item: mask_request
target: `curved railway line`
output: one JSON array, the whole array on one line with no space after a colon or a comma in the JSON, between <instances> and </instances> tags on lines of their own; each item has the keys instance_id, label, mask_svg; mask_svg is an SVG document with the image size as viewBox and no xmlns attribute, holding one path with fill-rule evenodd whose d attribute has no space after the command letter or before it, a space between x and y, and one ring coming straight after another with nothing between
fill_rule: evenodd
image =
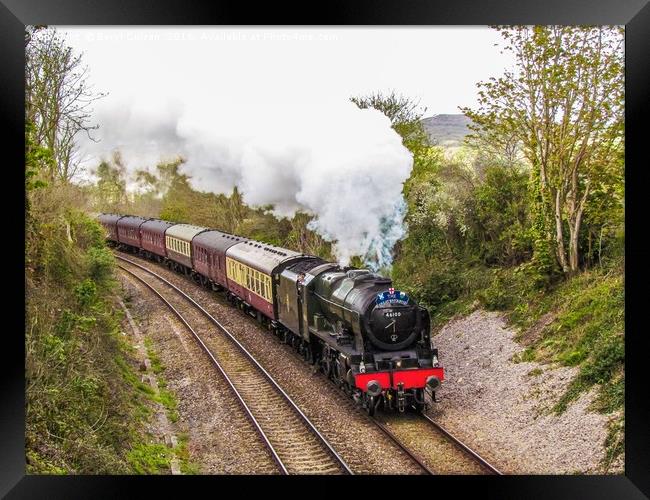
<instances>
[{"instance_id":1,"label":"curved railway line","mask_svg":"<svg viewBox=\"0 0 650 500\"><path fill-rule=\"evenodd\" d=\"M420 415L438 431L459 447L465 451L468 455L472 457L489 472L496 475L503 475L502 472L481 456L475 451L430 417L424 413Z\"/></svg>"},{"instance_id":2,"label":"curved railway line","mask_svg":"<svg viewBox=\"0 0 650 500\"><path fill-rule=\"evenodd\" d=\"M282 474L354 474L350 468L304 414L268 373L232 335L214 318L189 296L159 275L133 262L118 256L119 259L127 262L154 276L201 312L207 319L224 333L225 337L214 336L211 340L218 339L219 351L215 355L188 320L161 291L136 272L119 264L120 269L137 279L159 297L179 319L191 333L224 378L249 418L265 445L268 449Z\"/></svg>"},{"instance_id":3,"label":"curved railway line","mask_svg":"<svg viewBox=\"0 0 650 500\"><path fill-rule=\"evenodd\" d=\"M460 468L463 474L486 474L503 475L498 469L463 442L424 413L397 416L391 415L378 415L373 418L374 422L395 441L394 442L420 463L422 467L437 470L431 474L457 474ZM422 457L426 455L419 450L430 446L439 451L426 453L427 457L431 455L443 456L441 448L451 446L458 450L464 458L464 464L457 464L453 466L439 463L427 465L427 460ZM413 443L413 435L418 437L417 442ZM411 441L410 445L404 441Z\"/></svg>"},{"instance_id":4,"label":"curved railway line","mask_svg":"<svg viewBox=\"0 0 650 500\"><path fill-rule=\"evenodd\" d=\"M205 320L222 332L225 336L211 336L209 340L218 342L220 352L215 355L181 312L150 283L136 272L120 265L121 269L141 282L163 301L185 326L209 357L211 362L219 371L234 394L282 473L287 474L303 473L312 474L354 474L350 468L332 446L271 376L242 344L216 319L191 297L172 283L152 270L116 253L115 257L155 278L201 314ZM444 439L460 450L474 465L470 473L502 474L498 469L426 414L417 414L417 421L411 421L411 425L417 425L419 434L433 434ZM359 411L427 474L437 474L446 472L434 470L422 456L405 444L396 431L401 424L398 417L385 422Z\"/></svg>"}]
</instances>

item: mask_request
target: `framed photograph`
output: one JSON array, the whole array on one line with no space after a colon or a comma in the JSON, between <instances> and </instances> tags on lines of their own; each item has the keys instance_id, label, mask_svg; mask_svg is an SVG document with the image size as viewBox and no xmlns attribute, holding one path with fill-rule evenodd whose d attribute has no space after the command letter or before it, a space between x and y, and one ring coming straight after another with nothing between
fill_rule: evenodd
<instances>
[{"instance_id":1,"label":"framed photograph","mask_svg":"<svg viewBox=\"0 0 650 500\"><path fill-rule=\"evenodd\" d=\"M212 4L145 3L11 2L1 4L2 106L7 124L7 170L17 175L24 164L25 188L6 208L24 204L24 218L7 216L7 275L24 285L24 316L8 305L6 314L18 327L7 329L0 449L3 462L0 490L7 498L117 496L142 476L181 493L188 480L253 481L285 490L284 474L306 481L341 481L343 476L362 476L372 495L389 485L395 492L479 489L486 497L641 498L650 493L647 373L644 369L642 195L647 174L639 158L646 110L649 8L644 1L520 3L365 2L328 4L320 19L284 6L253 9L231 2ZM355 487L353 478L331 485Z\"/></svg>"}]
</instances>

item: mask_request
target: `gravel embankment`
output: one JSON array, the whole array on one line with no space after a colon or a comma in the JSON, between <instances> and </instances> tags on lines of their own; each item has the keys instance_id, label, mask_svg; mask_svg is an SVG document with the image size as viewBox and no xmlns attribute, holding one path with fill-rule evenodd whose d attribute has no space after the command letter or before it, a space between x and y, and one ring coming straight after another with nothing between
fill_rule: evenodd
<instances>
[{"instance_id":1,"label":"gravel embankment","mask_svg":"<svg viewBox=\"0 0 650 500\"><path fill-rule=\"evenodd\" d=\"M588 408L596 393L594 388L571 404L563 414L558 416L549 411L577 372L577 368L559 367L532 362L512 363L511 358L525 349L514 340L515 332L508 329L501 314L478 310L468 316L449 322L433 340L440 353L440 360L446 370L446 380L437 394L439 401L429 414L507 474L602 474L600 462L604 455L604 444L609 416L591 412ZM608 473L623 473L623 458L619 458Z\"/></svg>"}]
</instances>

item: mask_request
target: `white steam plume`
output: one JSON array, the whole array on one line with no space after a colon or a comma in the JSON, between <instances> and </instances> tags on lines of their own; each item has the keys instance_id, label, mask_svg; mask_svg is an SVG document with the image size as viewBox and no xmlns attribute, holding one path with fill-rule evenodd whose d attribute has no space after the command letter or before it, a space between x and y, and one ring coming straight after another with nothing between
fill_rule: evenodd
<instances>
[{"instance_id":1,"label":"white steam plume","mask_svg":"<svg viewBox=\"0 0 650 500\"><path fill-rule=\"evenodd\" d=\"M292 216L298 209L315 215L309 227L328 241L334 241L334 253L341 264L348 264L352 256L359 255L374 270L391 265L393 244L404 236L404 202L401 192L403 183L411 173L412 155L403 145L400 137L391 127L390 120L377 110L359 108L351 101L324 102L285 109L270 96L259 96L244 105L215 97L208 101L161 106L150 104L135 106L117 106L97 116L105 135L100 147L118 147L129 170L153 164L156 151L164 158L178 153L185 157L184 171L190 175L195 189L228 194L236 184L248 205L255 206L273 204L275 216ZM89 144L89 152L97 154L97 144Z\"/></svg>"},{"instance_id":2,"label":"white steam plume","mask_svg":"<svg viewBox=\"0 0 650 500\"><path fill-rule=\"evenodd\" d=\"M345 101L335 106L307 107L290 117L282 116L282 109L270 110L266 105L264 115L248 120L216 124L219 114L206 113L205 106L187 112L180 121L177 130L179 137L185 137L189 151L187 169L197 174L195 183L204 189L208 186L215 190L224 178L233 179L242 192L246 203L255 206L272 204L276 216L291 216L298 210L307 211L315 216L309 227L329 241L335 241L334 252L341 264L347 264L355 254L364 257L368 265L376 269L391 264L391 251L396 241L403 237L404 202L401 193L403 182L409 177L412 166L412 155L402 144L401 138L391 127L390 120L375 109L360 110L353 102ZM201 150L200 156L191 153Z\"/></svg>"}]
</instances>

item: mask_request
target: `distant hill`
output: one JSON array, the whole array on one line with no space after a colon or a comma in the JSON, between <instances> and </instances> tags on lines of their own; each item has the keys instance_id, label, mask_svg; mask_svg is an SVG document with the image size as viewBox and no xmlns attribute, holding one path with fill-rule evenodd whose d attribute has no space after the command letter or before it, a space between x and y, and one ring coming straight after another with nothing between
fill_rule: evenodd
<instances>
[{"instance_id":1,"label":"distant hill","mask_svg":"<svg viewBox=\"0 0 650 500\"><path fill-rule=\"evenodd\" d=\"M463 138L471 132L468 127L471 120L463 114L439 114L431 117L423 118L421 121L425 130L431 139L440 146L451 147L456 147L461 145Z\"/></svg>"}]
</instances>

